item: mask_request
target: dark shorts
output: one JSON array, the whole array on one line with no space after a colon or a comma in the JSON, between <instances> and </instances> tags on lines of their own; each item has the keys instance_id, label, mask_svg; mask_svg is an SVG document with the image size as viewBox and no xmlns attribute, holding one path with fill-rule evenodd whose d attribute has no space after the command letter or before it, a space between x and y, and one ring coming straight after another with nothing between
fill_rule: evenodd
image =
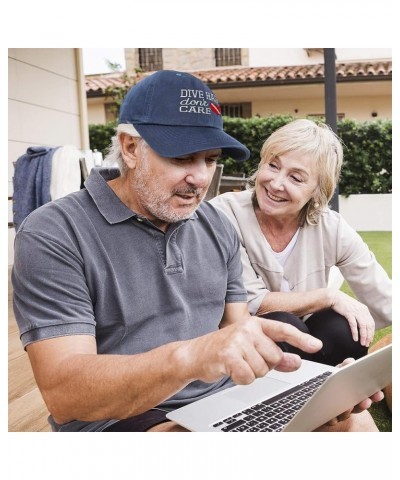
<instances>
[{"instance_id":1,"label":"dark shorts","mask_svg":"<svg viewBox=\"0 0 400 480\"><path fill-rule=\"evenodd\" d=\"M156 409L152 409L148 411L136 416L121 420L108 427L102 431L109 432L145 432L156 425L169 421L166 417L166 412Z\"/></svg>"}]
</instances>

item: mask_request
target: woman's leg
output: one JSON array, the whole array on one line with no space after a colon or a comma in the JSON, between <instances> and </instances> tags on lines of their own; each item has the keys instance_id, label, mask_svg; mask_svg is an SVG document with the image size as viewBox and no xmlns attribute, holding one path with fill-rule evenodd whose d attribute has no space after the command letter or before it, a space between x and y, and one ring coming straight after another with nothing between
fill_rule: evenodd
<instances>
[{"instance_id":1,"label":"woman's leg","mask_svg":"<svg viewBox=\"0 0 400 480\"><path fill-rule=\"evenodd\" d=\"M267 319L274 320L290 324L294 326L300 330L305 333L310 333L308 328L302 320L298 317L293 314L286 312L278 311L276 312L271 312L267 314L259 315L257 316ZM304 359L311 360L313 359L313 355L305 352L285 342L278 342L279 347L285 352L294 353L298 355Z\"/></svg>"},{"instance_id":2,"label":"woman's leg","mask_svg":"<svg viewBox=\"0 0 400 480\"><path fill-rule=\"evenodd\" d=\"M319 339L323 342L323 346L321 350L313 355L313 360L322 363L334 366L341 363L345 358L352 358L356 359L366 355L368 352L368 348L361 345L359 341L355 342L352 337L350 327L346 318L331 309L326 309L315 313L309 317L305 323L308 328L310 334Z\"/></svg>"}]
</instances>

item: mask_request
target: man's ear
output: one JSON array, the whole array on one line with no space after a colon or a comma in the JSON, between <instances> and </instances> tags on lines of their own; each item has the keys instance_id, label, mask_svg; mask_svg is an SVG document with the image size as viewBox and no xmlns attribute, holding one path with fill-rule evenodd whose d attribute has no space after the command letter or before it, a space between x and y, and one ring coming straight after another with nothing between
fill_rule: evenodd
<instances>
[{"instance_id":1,"label":"man's ear","mask_svg":"<svg viewBox=\"0 0 400 480\"><path fill-rule=\"evenodd\" d=\"M131 135L122 132L119 136L120 145L122 158L129 169L133 169L136 167L140 150L139 146L140 138L131 136Z\"/></svg>"}]
</instances>

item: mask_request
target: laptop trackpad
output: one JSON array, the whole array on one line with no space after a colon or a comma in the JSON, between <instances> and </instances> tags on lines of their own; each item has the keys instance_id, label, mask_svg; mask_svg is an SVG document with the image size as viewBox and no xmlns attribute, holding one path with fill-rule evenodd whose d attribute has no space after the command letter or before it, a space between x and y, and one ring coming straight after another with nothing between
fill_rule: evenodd
<instances>
[{"instance_id":1,"label":"laptop trackpad","mask_svg":"<svg viewBox=\"0 0 400 480\"><path fill-rule=\"evenodd\" d=\"M251 385L238 386L227 390L222 393L230 398L241 401L247 404L250 402L256 403L274 395L275 392L279 392L291 386L290 382L286 382L266 377L255 380Z\"/></svg>"}]
</instances>

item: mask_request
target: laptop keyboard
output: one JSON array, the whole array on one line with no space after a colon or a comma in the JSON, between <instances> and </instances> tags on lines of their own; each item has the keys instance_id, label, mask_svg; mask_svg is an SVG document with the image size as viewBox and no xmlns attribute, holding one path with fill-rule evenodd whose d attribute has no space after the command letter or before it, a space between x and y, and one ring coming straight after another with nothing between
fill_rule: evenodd
<instances>
[{"instance_id":1,"label":"laptop keyboard","mask_svg":"<svg viewBox=\"0 0 400 480\"><path fill-rule=\"evenodd\" d=\"M290 389L264 401L256 404L244 410L222 420L212 425L220 431L227 432L277 432L281 431L297 412L322 384L329 376L333 372L324 372L324 373L310 379Z\"/></svg>"}]
</instances>

